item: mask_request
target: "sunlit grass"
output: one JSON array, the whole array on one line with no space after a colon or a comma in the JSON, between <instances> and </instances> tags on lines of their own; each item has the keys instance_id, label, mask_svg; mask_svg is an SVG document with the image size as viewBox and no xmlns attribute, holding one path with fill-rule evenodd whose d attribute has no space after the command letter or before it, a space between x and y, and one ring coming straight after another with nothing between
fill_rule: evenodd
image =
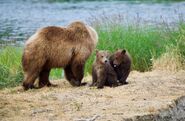
<instances>
[{"instance_id":1,"label":"sunlit grass","mask_svg":"<svg viewBox=\"0 0 185 121\"><path fill-rule=\"evenodd\" d=\"M144 71L148 71L154 68L162 67L163 68L169 66L167 69L172 68L170 69L174 70L178 69L184 66L185 62L185 26L184 22L180 22L177 27L155 26L149 26L127 25L127 26L116 24L107 24L106 26L102 24L95 26L99 36L99 42L96 49L104 50L108 50L113 53L116 49L121 48L127 49L132 58L133 63L132 68L133 70ZM22 47L4 47L0 49L0 88L9 87L15 86L21 83L23 79L23 72L21 64L22 51ZM50 75L50 79L60 79L64 77L62 69L52 69ZM86 63L85 74L91 73L93 60L94 62L95 52L90 57Z\"/></svg>"},{"instance_id":2,"label":"sunlit grass","mask_svg":"<svg viewBox=\"0 0 185 121\"><path fill-rule=\"evenodd\" d=\"M182 58L185 58L185 27L184 23L180 23L177 27L171 27L171 28L164 26L160 26L156 27L152 26L146 26L130 25L126 26L117 24L113 25L112 24L105 27L100 25L96 26L99 36L99 42L97 48L101 50L108 50L111 52L113 52L120 48L128 50L132 58L132 63L133 61L132 68L133 70L144 71L148 71L152 69L153 58L154 59L159 58L162 54L167 52L166 47L174 46L177 47ZM92 73L91 72L92 64L95 55L93 54L88 61L86 65L86 72ZM170 49L167 50L170 51Z\"/></svg>"},{"instance_id":3,"label":"sunlit grass","mask_svg":"<svg viewBox=\"0 0 185 121\"><path fill-rule=\"evenodd\" d=\"M0 89L6 87L11 87L21 84L23 80L23 73L21 61L22 55L22 47L14 47L6 46L8 47L1 48L0 51ZM62 69L52 69L50 76L50 79L56 79L63 78L62 71Z\"/></svg>"},{"instance_id":4,"label":"sunlit grass","mask_svg":"<svg viewBox=\"0 0 185 121\"><path fill-rule=\"evenodd\" d=\"M15 86L21 82L23 77L22 69L21 65L21 61L22 49L20 48L7 47L5 48L0 50L0 88L7 87Z\"/></svg>"}]
</instances>

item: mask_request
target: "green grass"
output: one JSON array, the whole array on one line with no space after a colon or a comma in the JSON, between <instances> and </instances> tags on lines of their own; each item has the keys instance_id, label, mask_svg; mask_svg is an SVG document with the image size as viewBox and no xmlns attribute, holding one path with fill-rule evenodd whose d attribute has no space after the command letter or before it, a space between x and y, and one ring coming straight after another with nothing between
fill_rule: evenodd
<instances>
[{"instance_id":1,"label":"green grass","mask_svg":"<svg viewBox=\"0 0 185 121\"><path fill-rule=\"evenodd\" d=\"M23 72L21 63L22 51L22 47L14 47L6 46L8 47L1 48L0 51L0 89L2 88L9 87L13 87L18 85L22 82L23 78ZM50 76L51 79L57 79L62 78L62 69L52 69Z\"/></svg>"},{"instance_id":2,"label":"green grass","mask_svg":"<svg viewBox=\"0 0 185 121\"><path fill-rule=\"evenodd\" d=\"M180 53L183 59L184 58L185 60L185 24L181 23L176 27L169 28L167 25L159 26L145 26L131 25L125 26L117 24L108 24L107 27L101 25L101 24L96 27L97 32L98 30L99 38L99 42L97 46L98 49L103 50L108 50L112 52L116 51L116 49L120 48L128 50L132 58L133 63L132 68L134 70L143 71L141 72L151 70L152 66L152 59L155 59L161 56L161 54L165 53L166 51L166 47L170 46L174 46L179 48ZM92 63L94 59L95 55L94 53L90 58L86 64L86 72L87 72L91 73Z\"/></svg>"},{"instance_id":3,"label":"green grass","mask_svg":"<svg viewBox=\"0 0 185 121\"><path fill-rule=\"evenodd\" d=\"M20 61L21 61L22 50L21 48L7 47L5 48L3 50L3 47L0 51L0 88L6 87L10 87L18 85L22 80L23 76L22 69Z\"/></svg>"},{"instance_id":4,"label":"green grass","mask_svg":"<svg viewBox=\"0 0 185 121\"><path fill-rule=\"evenodd\" d=\"M153 60L158 58L165 53L171 51L170 47L177 48L174 50L178 50L178 54L180 55L182 63L184 63L185 57L185 23L181 22L178 26L169 28L167 25L157 26L151 26L127 25L127 26L116 24L106 24L106 27L103 23L95 27L99 35L99 42L97 48L101 50L108 50L112 52L119 48L123 48L128 50L133 60L132 70L145 71L151 70L152 66ZM22 48L18 47L4 47L0 49L0 88L9 87L15 86L21 83L23 79L23 73L21 64ZM86 63L85 74L91 73L92 66L95 56L94 52L90 57ZM50 79L57 79L62 78L62 69L53 69L50 75Z\"/></svg>"}]
</instances>

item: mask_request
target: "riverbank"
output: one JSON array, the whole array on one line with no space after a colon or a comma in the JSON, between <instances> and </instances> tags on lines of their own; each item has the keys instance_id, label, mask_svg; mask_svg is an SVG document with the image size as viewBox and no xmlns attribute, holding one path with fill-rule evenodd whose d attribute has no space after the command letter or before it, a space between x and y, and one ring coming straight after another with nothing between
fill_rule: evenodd
<instances>
[{"instance_id":1,"label":"riverbank","mask_svg":"<svg viewBox=\"0 0 185 121\"><path fill-rule=\"evenodd\" d=\"M185 84L185 71L181 70L177 72L172 72L155 70L150 72L140 73L141 72L132 71L128 79L129 84L113 88L106 87L100 90L86 86L80 87L73 87L65 80L56 80L51 82L58 85L58 87L49 88L35 89L24 91L21 86L13 88L4 89L0 91L0 118L4 121L31 120L35 120L39 121L44 120L59 121L63 120L68 121L84 121L89 120L94 118L98 121L111 120L142 121L142 119L154 120L155 119L168 119L165 121L172 121L174 117L175 120L182 119L184 112L180 112L183 107L182 102L184 98L179 98L184 96ZM86 76L83 81L87 82L91 82L91 76ZM177 106L179 106L176 111ZM173 116L172 118L169 116Z\"/></svg>"},{"instance_id":2,"label":"riverbank","mask_svg":"<svg viewBox=\"0 0 185 121\"><path fill-rule=\"evenodd\" d=\"M62 0L16 0L18 1L12 0L0 0L0 40L8 41L12 40L19 44L23 44L24 41L34 33L37 29L48 26L65 26L72 21L76 20L80 20L84 21L89 24L89 21L92 20L92 16L99 18L103 15L107 15L106 21L112 18L115 18L115 15L120 15L125 23L125 24L129 23L131 24L138 21L142 21L144 24L148 24L157 25L164 22L170 24L170 26L174 26L178 23L179 19L185 19L185 12L184 10L185 2L180 0L149 0L151 1L143 0L121 0L115 1L117 0L95 1L86 1L74 2L77 0L71 0L71 2L56 2L59 1L64 1ZM54 2L47 2L52 1Z\"/></svg>"}]
</instances>

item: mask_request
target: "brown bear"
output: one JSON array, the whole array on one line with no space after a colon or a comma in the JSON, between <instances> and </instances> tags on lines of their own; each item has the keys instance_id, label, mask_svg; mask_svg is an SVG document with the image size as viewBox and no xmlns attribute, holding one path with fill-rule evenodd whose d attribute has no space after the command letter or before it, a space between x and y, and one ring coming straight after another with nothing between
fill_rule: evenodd
<instances>
[{"instance_id":1,"label":"brown bear","mask_svg":"<svg viewBox=\"0 0 185 121\"><path fill-rule=\"evenodd\" d=\"M39 30L33 35L29 38L25 45L25 46L22 58L22 63L24 74L23 88L26 90L30 88L34 88L34 84L35 80L39 77L39 87L47 86L51 86L51 83L49 81L49 74L51 69L54 68L59 68L63 67L65 72L65 76L68 81L69 81L71 85L75 86L79 86L81 85L81 81L84 75L84 66L86 61L95 48L98 41L98 36L96 31L91 27L80 21L75 21L77 22L73 22L66 27L61 27L51 26L43 28Z\"/></svg>"},{"instance_id":2,"label":"brown bear","mask_svg":"<svg viewBox=\"0 0 185 121\"><path fill-rule=\"evenodd\" d=\"M92 71L92 81L93 79L91 86L97 86L97 88L102 88L105 86L103 85L110 86L116 86L118 85L117 80L117 76L114 70L110 64L109 59L110 54L106 51L101 50L101 51L96 50L96 58L93 64Z\"/></svg>"},{"instance_id":3,"label":"brown bear","mask_svg":"<svg viewBox=\"0 0 185 121\"><path fill-rule=\"evenodd\" d=\"M115 53L110 56L110 62L112 67L114 67L114 69L117 75L117 78L119 82L121 85L126 84L127 84L126 80L131 70L131 58L128 52L124 49L118 49Z\"/></svg>"}]
</instances>

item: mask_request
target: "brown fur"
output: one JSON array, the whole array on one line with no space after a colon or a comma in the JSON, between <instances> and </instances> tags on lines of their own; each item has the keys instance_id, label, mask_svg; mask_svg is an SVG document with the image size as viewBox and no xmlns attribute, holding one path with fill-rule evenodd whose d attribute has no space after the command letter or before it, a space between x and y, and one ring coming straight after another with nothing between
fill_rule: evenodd
<instances>
[{"instance_id":1,"label":"brown fur","mask_svg":"<svg viewBox=\"0 0 185 121\"><path fill-rule=\"evenodd\" d=\"M114 70L110 64L108 59L110 55L109 54L107 51L96 51L96 58L93 64L92 75L92 79L93 81L91 86L97 86L97 88L102 88L105 86L103 85L110 86L117 86L117 78L116 74Z\"/></svg>"},{"instance_id":2,"label":"brown fur","mask_svg":"<svg viewBox=\"0 0 185 121\"><path fill-rule=\"evenodd\" d=\"M120 85L124 84L127 84L126 80L130 72L131 68L131 58L128 52L125 51L127 50L119 49L110 57L110 62L115 71L117 75L117 77L119 81L122 84Z\"/></svg>"},{"instance_id":3,"label":"brown fur","mask_svg":"<svg viewBox=\"0 0 185 121\"><path fill-rule=\"evenodd\" d=\"M33 85L36 78L39 77L39 87L42 87L46 85L51 86L51 84L49 81L49 74L51 69L54 68L59 68L63 67L65 72L66 79L74 86L79 86L81 85L81 81L84 75L84 65L86 61L94 49L97 43L98 39L98 37L96 31L89 26L84 24L83 22L78 21L70 24L65 28L66 27L60 27L52 26L43 28L38 31L31 37L30 37L26 43L22 59L22 64L24 72L24 80L23 85L25 89L33 88L34 86Z\"/></svg>"}]
</instances>

